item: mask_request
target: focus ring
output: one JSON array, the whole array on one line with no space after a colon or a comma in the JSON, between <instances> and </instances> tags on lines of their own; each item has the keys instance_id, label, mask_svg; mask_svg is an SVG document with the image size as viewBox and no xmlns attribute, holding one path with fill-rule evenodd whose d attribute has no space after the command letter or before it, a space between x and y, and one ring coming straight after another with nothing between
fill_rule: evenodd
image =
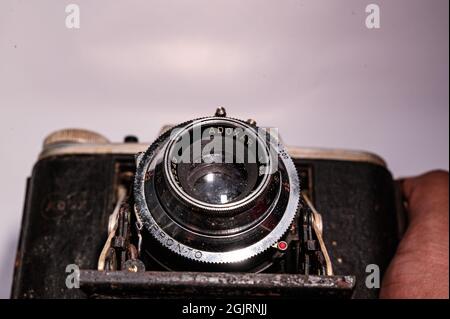
<instances>
[{"instance_id":1,"label":"focus ring","mask_svg":"<svg viewBox=\"0 0 450 319\"><path fill-rule=\"evenodd\" d=\"M164 247L175 254L198 262L218 264L223 263L236 263L253 257L267 250L283 236L291 224L296 214L300 191L298 176L294 164L287 154L283 146L278 144L274 146L283 171L283 179L280 183L283 193L285 204L276 206L277 211L269 212L271 217L277 216L275 225L268 224L271 228L268 234L247 246L222 251L207 249L208 245L201 245L201 235L198 243L188 240L188 238L199 235L191 231L189 236L177 238L170 234L178 233L170 231L177 226L179 231L183 230L180 225L173 221L158 201L159 197L152 193L145 193L148 188L149 173L149 168L158 156L159 152L164 150L170 137L171 131L168 131L155 141L139 160L135 178L134 191L136 210L147 232ZM181 128L193 122L187 122L176 128ZM167 223L163 225L161 215L166 219ZM214 120L217 118L207 118L199 121ZM239 244L239 236L232 240ZM212 238L211 241L222 239Z\"/></svg>"}]
</instances>

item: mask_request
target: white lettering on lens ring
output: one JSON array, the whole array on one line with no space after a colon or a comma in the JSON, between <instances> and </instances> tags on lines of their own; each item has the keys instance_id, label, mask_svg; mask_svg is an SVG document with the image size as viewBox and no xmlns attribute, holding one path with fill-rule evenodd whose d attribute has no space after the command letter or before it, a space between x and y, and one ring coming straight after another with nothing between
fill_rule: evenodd
<instances>
[{"instance_id":1,"label":"white lettering on lens ring","mask_svg":"<svg viewBox=\"0 0 450 319\"><path fill-rule=\"evenodd\" d=\"M75 4L70 4L65 7L65 13L67 13L67 15L65 21L66 28L71 29L79 29L80 27L80 10L79 5Z\"/></svg>"},{"instance_id":2,"label":"white lettering on lens ring","mask_svg":"<svg viewBox=\"0 0 450 319\"><path fill-rule=\"evenodd\" d=\"M79 282L80 272L79 267L75 264L70 264L66 266L65 272L70 274L66 276L65 284L68 289L77 288L77 289L80 287Z\"/></svg>"},{"instance_id":3,"label":"white lettering on lens ring","mask_svg":"<svg viewBox=\"0 0 450 319\"><path fill-rule=\"evenodd\" d=\"M366 270L365 270L368 274L365 281L365 284L368 289L372 289L374 288L379 289L380 287L380 270L378 265L374 264L370 264L366 266Z\"/></svg>"}]
</instances>

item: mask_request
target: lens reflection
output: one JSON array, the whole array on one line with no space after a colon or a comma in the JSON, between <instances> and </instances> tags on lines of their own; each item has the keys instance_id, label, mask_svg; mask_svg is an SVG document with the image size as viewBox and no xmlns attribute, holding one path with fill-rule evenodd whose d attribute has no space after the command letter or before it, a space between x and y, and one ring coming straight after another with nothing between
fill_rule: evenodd
<instances>
[{"instance_id":1,"label":"lens reflection","mask_svg":"<svg viewBox=\"0 0 450 319\"><path fill-rule=\"evenodd\" d=\"M194 182L190 191L193 196L198 199L211 204L225 204L232 201L240 195L247 185L245 173L234 167L229 167L215 172L206 172L206 174L199 176Z\"/></svg>"}]
</instances>

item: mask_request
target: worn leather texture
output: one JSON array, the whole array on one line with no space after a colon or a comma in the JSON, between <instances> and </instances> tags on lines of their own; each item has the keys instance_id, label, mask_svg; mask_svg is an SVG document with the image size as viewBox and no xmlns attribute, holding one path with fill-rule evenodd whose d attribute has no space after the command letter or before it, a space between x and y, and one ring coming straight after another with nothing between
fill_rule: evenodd
<instances>
[{"instance_id":1,"label":"worn leather texture","mask_svg":"<svg viewBox=\"0 0 450 319\"><path fill-rule=\"evenodd\" d=\"M79 289L67 289L65 282L67 274L66 269L67 264L76 264L82 269L96 269L99 254L106 238L108 217L113 208L113 194L114 158L110 156L100 156L63 156L41 160L35 166L28 187L22 224L22 228L15 268L15 275L12 293L12 298L77 298L84 297L84 293Z\"/></svg>"},{"instance_id":2,"label":"worn leather texture","mask_svg":"<svg viewBox=\"0 0 450 319\"><path fill-rule=\"evenodd\" d=\"M343 161L316 160L312 161L300 161L305 164L311 164L315 206L323 217L324 238L333 266L334 273L340 275L356 275L357 281L353 298L377 298L380 289L367 289L365 283L367 274L365 269L370 263L379 266L381 277L395 252L398 242L397 206L394 183L388 170L383 167L368 163Z\"/></svg>"}]
</instances>

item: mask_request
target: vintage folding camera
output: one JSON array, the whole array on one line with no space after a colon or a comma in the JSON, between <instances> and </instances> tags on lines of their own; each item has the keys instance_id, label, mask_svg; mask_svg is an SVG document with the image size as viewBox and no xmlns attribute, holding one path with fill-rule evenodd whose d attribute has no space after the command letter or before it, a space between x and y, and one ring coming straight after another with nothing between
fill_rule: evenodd
<instances>
[{"instance_id":1,"label":"vintage folding camera","mask_svg":"<svg viewBox=\"0 0 450 319\"><path fill-rule=\"evenodd\" d=\"M124 143L110 143L105 137L90 131L71 129L58 131L48 136L28 183L12 293L12 298L202 298L206 297L227 298L298 298L302 297L373 298L378 296L377 274L367 273L368 269L378 269L381 277L395 251L403 222L400 202L393 179L383 160L375 155L363 152L284 147L275 129L258 127L254 120L244 121L228 117L224 109L219 107L214 116L197 119L167 128L153 144L139 143L136 137L126 136ZM368 274L374 275L370 286L366 283Z\"/></svg>"}]
</instances>

